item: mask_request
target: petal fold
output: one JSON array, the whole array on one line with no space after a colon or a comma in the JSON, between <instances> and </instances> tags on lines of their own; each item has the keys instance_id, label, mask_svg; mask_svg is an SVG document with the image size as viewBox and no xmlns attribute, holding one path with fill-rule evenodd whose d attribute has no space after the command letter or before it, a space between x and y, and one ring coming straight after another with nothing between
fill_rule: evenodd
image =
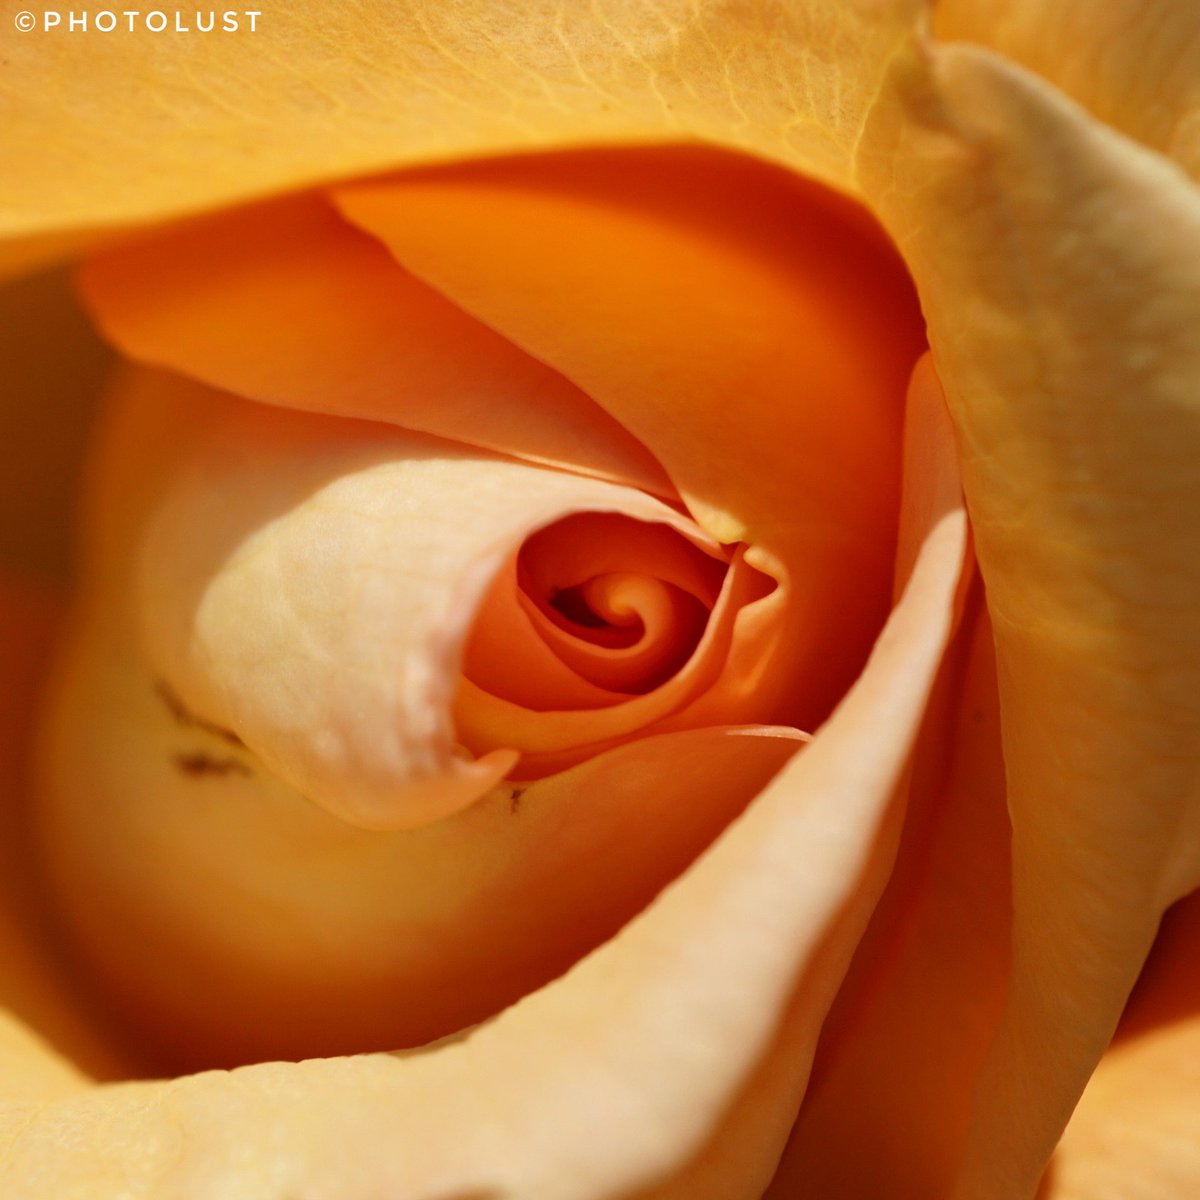
<instances>
[{"instance_id":1,"label":"petal fold","mask_svg":"<svg viewBox=\"0 0 1200 1200\"><path fill-rule=\"evenodd\" d=\"M835 1196L842 1200L924 1200L949 1194L959 1168L976 1078L1000 1015L1009 973L1010 905L1009 839L992 634L980 589L970 598L958 644L937 686L916 753L897 862L821 1037L812 1082L767 1200L787 1200L798 1195Z\"/></svg>"},{"instance_id":2,"label":"petal fold","mask_svg":"<svg viewBox=\"0 0 1200 1200\"><path fill-rule=\"evenodd\" d=\"M0 578L0 720L0 1100L51 1099L80 1090L90 1081L86 1071L104 1076L118 1075L129 1067L105 1042L105 1032L70 991L69 977L58 960L28 856L31 788L29 751L34 714L60 616L60 599L44 588L16 579Z\"/></svg>"},{"instance_id":3,"label":"petal fold","mask_svg":"<svg viewBox=\"0 0 1200 1200\"><path fill-rule=\"evenodd\" d=\"M349 226L320 198L300 197L184 226L91 259L81 271L81 289L101 328L128 357L182 373L226 392L287 407L384 422L670 494L663 472L641 445L572 384L475 321L400 268L377 243Z\"/></svg>"}]
</instances>

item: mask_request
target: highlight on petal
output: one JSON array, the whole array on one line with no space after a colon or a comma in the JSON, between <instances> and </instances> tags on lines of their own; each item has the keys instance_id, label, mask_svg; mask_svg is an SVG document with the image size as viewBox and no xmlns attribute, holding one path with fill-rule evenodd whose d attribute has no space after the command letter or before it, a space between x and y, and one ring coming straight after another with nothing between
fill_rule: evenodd
<instances>
[{"instance_id":1,"label":"highlight on petal","mask_svg":"<svg viewBox=\"0 0 1200 1200\"><path fill-rule=\"evenodd\" d=\"M967 542L951 457L935 478L914 481L946 497L946 503L913 507L933 514L910 580L859 682L806 750L789 763L713 846L623 931L562 977L465 1037L412 1055L266 1064L168 1082L106 1088L48 1107L37 1121L19 1109L9 1117L26 1123L0 1167L0 1182L18 1200L35 1172L40 1187L65 1192L84 1178L137 1198L204 1187L238 1199L299 1191L316 1196L507 1194L567 1200L659 1188L655 1194L708 1198L758 1195L766 1184L804 1083L816 1033L886 874L897 814L896 797L934 679L956 621ZM105 1129L105 1157L98 1170L88 1139ZM723 1120L745 1136L735 1147L723 1141ZM739 1123L739 1105L770 1117ZM706 784L693 777L688 787L698 796ZM262 1152L285 1142L288 1155Z\"/></svg>"},{"instance_id":2,"label":"highlight on petal","mask_svg":"<svg viewBox=\"0 0 1200 1200\"><path fill-rule=\"evenodd\" d=\"M1196 789L1196 747L1200 742L1200 569L1194 547L1199 523L1200 381L1200 195L1176 166L1097 124L1039 80L977 49L959 46L912 55L863 136L861 178L911 263L962 447L965 488L994 625L1013 831L1014 963L1005 1012L978 1087L965 1166L954 1196L978 1200L1030 1193L1114 1027L1165 908L1200 881L1200 796Z\"/></svg>"},{"instance_id":3,"label":"highlight on petal","mask_svg":"<svg viewBox=\"0 0 1200 1200\"><path fill-rule=\"evenodd\" d=\"M1109 126L1176 160L1194 178L1200 175L1200 9L1188 0L1110 0L1101 6L1088 0L1058 0L1053 5L1034 0L939 0L933 9L934 30L939 40L976 42L1043 76Z\"/></svg>"},{"instance_id":4,"label":"highlight on petal","mask_svg":"<svg viewBox=\"0 0 1200 1200\"><path fill-rule=\"evenodd\" d=\"M718 0L674 0L652 7L613 3L565 6L554 0L530 0L515 21L509 5L490 1L463 6L425 0L399 5L330 6L294 0L231 32L177 36L121 26L113 33L57 29L5 34L0 160L5 163L0 263L9 268L68 252L90 236L404 166L547 148L702 140L760 153L852 191L852 149L893 50L920 7L915 1L730 6Z\"/></svg>"}]
</instances>

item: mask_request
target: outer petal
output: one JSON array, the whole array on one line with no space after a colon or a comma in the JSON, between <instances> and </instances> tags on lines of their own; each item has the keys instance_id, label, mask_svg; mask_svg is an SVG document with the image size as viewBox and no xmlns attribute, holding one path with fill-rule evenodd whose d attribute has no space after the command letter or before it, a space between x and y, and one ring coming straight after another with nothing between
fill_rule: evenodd
<instances>
[{"instance_id":1,"label":"outer petal","mask_svg":"<svg viewBox=\"0 0 1200 1200\"><path fill-rule=\"evenodd\" d=\"M439 0L407 0L400 4L292 2L262 13L256 32L175 35L165 56L162 34L4 30L5 64L0 79L0 162L6 164L0 194L0 235L10 239L9 264L72 250L88 233L226 205L237 201L410 164L549 147L707 138L803 167L820 178L850 187L849 155L893 47L916 5L908 0L813 0L730 6L720 0L673 0L647 7L611 0L585 6L538 0L514 10L504 2L449 6Z\"/></svg>"},{"instance_id":2,"label":"outer petal","mask_svg":"<svg viewBox=\"0 0 1200 1200\"><path fill-rule=\"evenodd\" d=\"M1195 177L1200 173L1200 7L1188 0L1108 0L1101 4L1087 0L939 0L934 9L934 26L939 39L977 42L1042 75L1108 125L1175 159Z\"/></svg>"},{"instance_id":3,"label":"outer petal","mask_svg":"<svg viewBox=\"0 0 1200 1200\"><path fill-rule=\"evenodd\" d=\"M1200 894L1194 894L1170 912L1124 1018L1117 1039L1105 1054L1067 1128L1039 1193L1039 1200L1188 1200L1200 1193Z\"/></svg>"},{"instance_id":4,"label":"outer petal","mask_svg":"<svg viewBox=\"0 0 1200 1200\"><path fill-rule=\"evenodd\" d=\"M617 1196L675 1181L674 1196L752 1198L764 1187L803 1085L817 1029L886 872L896 809L891 805L955 620L966 538L951 455L936 477L914 481L933 492L933 503L914 505L933 516L907 588L860 680L825 728L693 867L618 936L560 980L459 1041L399 1060L383 1056L250 1067L231 1075L209 1074L167 1083L123 1085L10 1115L12 1134L0 1177L11 1200L88 1188L159 1200L215 1194L230 1200L293 1192L324 1200L390 1195L512 1196L527 1200ZM731 1145L719 1124L726 1116L743 1137ZM775 1042L787 1052L763 1059ZM921 404L922 419L939 419Z\"/></svg>"},{"instance_id":5,"label":"outer petal","mask_svg":"<svg viewBox=\"0 0 1200 1200\"><path fill-rule=\"evenodd\" d=\"M1115 1023L1166 905L1196 884L1200 869L1196 747L1200 738L1200 561L1195 550L1200 517L1200 340L1200 197L1179 169L1101 126L1036 80L974 48L947 48L896 69L893 97L879 107L862 144L862 175L911 262L929 319L930 335L960 432L966 489L995 628L1014 839L1014 973L1006 1013L980 1084L960 1197L1028 1195Z\"/></svg>"}]
</instances>

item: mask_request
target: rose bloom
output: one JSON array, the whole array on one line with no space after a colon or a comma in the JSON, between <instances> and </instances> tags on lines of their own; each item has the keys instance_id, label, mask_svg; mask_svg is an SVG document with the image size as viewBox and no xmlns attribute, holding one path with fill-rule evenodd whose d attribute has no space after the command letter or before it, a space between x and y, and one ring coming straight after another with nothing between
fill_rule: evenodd
<instances>
[{"instance_id":1,"label":"rose bloom","mask_svg":"<svg viewBox=\"0 0 1200 1200\"><path fill-rule=\"evenodd\" d=\"M1181 0L757 0L571 5L289 3L222 37L4 29L0 255L14 281L4 294L3 906L0 910L0 1196L25 1199L629 1200L1169 1200L1200 1195L1200 789L1200 195L1200 9ZM80 517L69 571L61 527L77 486ZM89 404L104 379L85 464L73 482Z\"/></svg>"}]
</instances>

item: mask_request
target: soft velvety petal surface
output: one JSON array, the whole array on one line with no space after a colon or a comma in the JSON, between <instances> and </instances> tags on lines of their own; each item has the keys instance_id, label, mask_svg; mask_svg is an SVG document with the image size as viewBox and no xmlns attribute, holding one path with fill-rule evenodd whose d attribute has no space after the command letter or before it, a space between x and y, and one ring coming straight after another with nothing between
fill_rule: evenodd
<instances>
[{"instance_id":1,"label":"soft velvety petal surface","mask_svg":"<svg viewBox=\"0 0 1200 1200\"><path fill-rule=\"evenodd\" d=\"M1200 173L1200 7L1191 0L1043 0L939 0L934 7L934 29L940 40L977 42L1042 75L1108 125L1177 160L1195 177Z\"/></svg>"},{"instance_id":2,"label":"soft velvety petal surface","mask_svg":"<svg viewBox=\"0 0 1200 1200\"><path fill-rule=\"evenodd\" d=\"M660 1184L658 1195L751 1200L765 1187L803 1085L817 1030L886 874L895 830L895 797L956 617L967 540L951 454L936 477L913 481L940 499L914 508L934 514L906 590L859 682L812 744L793 760L706 854L624 931L559 980L460 1041L402 1058L379 1056L258 1066L161 1083L113 1086L48 1106L28 1105L9 1112L9 1143L0 1163L5 1194L17 1200L84 1187L159 1200L207 1194L237 1200L295 1193L317 1200L352 1200L388 1194L450 1197L521 1196L523 1200L620 1195ZM938 438L939 412L918 411ZM721 1129L726 1116L741 1137L731 1145ZM788 1052L762 1059L775 1041Z\"/></svg>"},{"instance_id":3,"label":"soft velvety petal surface","mask_svg":"<svg viewBox=\"0 0 1200 1200\"><path fill-rule=\"evenodd\" d=\"M5 252L9 266L73 250L88 232L181 215L332 179L352 177L411 164L538 148L703 138L794 164L828 181L850 187L850 154L889 57L916 4L889 0L807 0L795 4L729 5L719 0L672 0L651 6L608 0L581 5L539 0L514 8L497 0L469 5L420 0L391 4L351 0L336 5L288 2L263 11L254 32L170 34L52 30L15 31L6 6L0 125L0 237L13 240ZM79 3L72 12L103 7Z\"/></svg>"},{"instance_id":4,"label":"soft velvety petal surface","mask_svg":"<svg viewBox=\"0 0 1200 1200\"><path fill-rule=\"evenodd\" d=\"M29 747L37 698L61 604L47 589L0 578L0 1099L40 1097L49 1099L79 1089L88 1079L59 1055L66 1055L95 1072L108 1074L120 1069L114 1050L105 1046L89 1016L65 997L64 982L47 951L46 925L30 876L28 854Z\"/></svg>"},{"instance_id":5,"label":"soft velvety petal surface","mask_svg":"<svg viewBox=\"0 0 1200 1200\"><path fill-rule=\"evenodd\" d=\"M1200 1193L1200 894L1193 894L1170 911L1121 1025L1117 1039L1104 1056L1068 1126L1039 1194L1039 1200L1190 1200Z\"/></svg>"},{"instance_id":6,"label":"soft velvety petal surface","mask_svg":"<svg viewBox=\"0 0 1200 1200\"><path fill-rule=\"evenodd\" d=\"M1116 1021L1165 907L1196 884L1200 865L1200 799L1195 753L1200 734L1200 561L1195 550L1200 518L1200 264L1200 194L1175 166L1093 122L1038 80L974 48L950 47L914 56L895 71L893 98L879 106L862 142L862 178L911 261L929 320L930 336L960 433L966 489L995 631L1014 838L1014 968L1005 1015L978 1090L968 1158L957 1196L973 1200L1028 1195Z\"/></svg>"},{"instance_id":7,"label":"soft velvety petal surface","mask_svg":"<svg viewBox=\"0 0 1200 1200\"><path fill-rule=\"evenodd\" d=\"M236 395L291 407L380 421L610 478L661 493L670 491L661 469L639 443L576 387L477 322L398 267L379 244L348 225L320 198L300 197L190 225L89 261L82 273L83 291L104 332L130 357L178 371Z\"/></svg>"},{"instance_id":8,"label":"soft velvety petal surface","mask_svg":"<svg viewBox=\"0 0 1200 1200\"><path fill-rule=\"evenodd\" d=\"M450 169L338 190L338 203L352 220L382 237L402 264L579 385L653 451L699 521L718 541L751 543L751 560L788 584L773 598L776 644L757 672L756 695L774 708L773 719L811 729L853 678L889 599L903 387L921 344L920 320L903 269L867 218L831 194L756 163L720 153L682 151L629 154L581 154Z\"/></svg>"}]
</instances>

